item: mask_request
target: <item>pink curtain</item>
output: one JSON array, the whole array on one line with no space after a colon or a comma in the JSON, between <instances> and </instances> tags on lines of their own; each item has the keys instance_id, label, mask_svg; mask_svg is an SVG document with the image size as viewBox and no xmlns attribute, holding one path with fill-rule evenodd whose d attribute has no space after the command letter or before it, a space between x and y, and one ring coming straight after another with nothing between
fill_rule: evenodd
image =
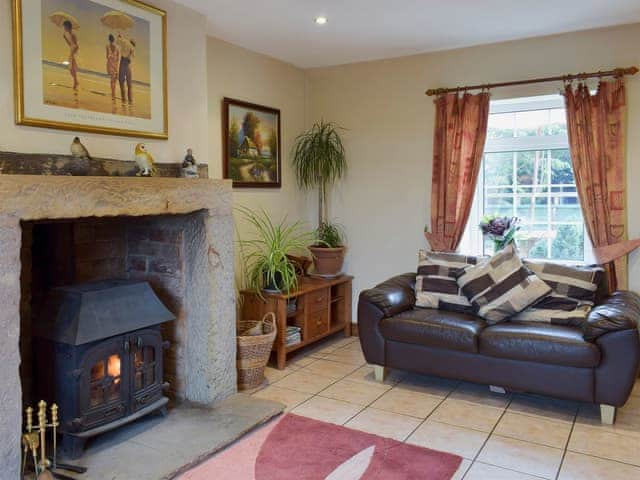
<instances>
[{"instance_id":1,"label":"pink curtain","mask_svg":"<svg viewBox=\"0 0 640 480\"><path fill-rule=\"evenodd\" d=\"M570 84L565 87L565 98L569 143L578 192L588 234L595 248L616 244L627 239L627 224L624 144L625 124L625 87L623 78L612 81L601 81L594 96L583 82L574 89ZM609 287L611 291L621 288L627 288L627 255L607 264Z\"/></svg>"},{"instance_id":2,"label":"pink curtain","mask_svg":"<svg viewBox=\"0 0 640 480\"><path fill-rule=\"evenodd\" d=\"M432 189L431 198L431 229L425 235L433 251L455 251L459 244L468 220L482 159L487 130L490 94L483 92L476 95L465 93L461 96L456 93L442 95L435 100L436 114L433 153Z\"/></svg>"}]
</instances>

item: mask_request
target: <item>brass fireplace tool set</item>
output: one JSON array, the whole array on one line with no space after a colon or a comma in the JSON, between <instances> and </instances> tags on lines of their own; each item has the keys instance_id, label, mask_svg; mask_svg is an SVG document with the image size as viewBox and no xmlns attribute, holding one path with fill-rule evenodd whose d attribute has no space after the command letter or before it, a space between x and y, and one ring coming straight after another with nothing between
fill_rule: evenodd
<instances>
[{"instance_id":1,"label":"brass fireplace tool set","mask_svg":"<svg viewBox=\"0 0 640 480\"><path fill-rule=\"evenodd\" d=\"M87 468L71 465L57 463L57 436L59 424L58 407L55 403L50 406L51 422L47 421L47 403L42 400L38 404L38 411L37 416L38 424L34 426L33 417L34 410L30 406L26 410L26 432L22 436L23 453L21 474L24 479L29 456L32 460L35 473L37 480L52 480L56 478L62 480L73 480L72 478L54 471L59 468L77 473L85 473ZM51 429L52 435L52 458L47 457L47 429Z\"/></svg>"}]
</instances>

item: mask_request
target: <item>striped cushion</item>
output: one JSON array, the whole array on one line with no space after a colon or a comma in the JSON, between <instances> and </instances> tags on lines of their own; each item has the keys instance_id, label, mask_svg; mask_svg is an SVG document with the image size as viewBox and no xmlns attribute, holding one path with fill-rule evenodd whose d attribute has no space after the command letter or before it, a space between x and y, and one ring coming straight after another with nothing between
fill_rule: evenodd
<instances>
[{"instance_id":1,"label":"striped cushion","mask_svg":"<svg viewBox=\"0 0 640 480\"><path fill-rule=\"evenodd\" d=\"M549 262L528 261L524 264L543 280L553 289L554 293L593 306L595 301L595 297L598 287L603 280L604 270L601 266L579 266L565 265Z\"/></svg>"},{"instance_id":2,"label":"striped cushion","mask_svg":"<svg viewBox=\"0 0 640 480\"><path fill-rule=\"evenodd\" d=\"M512 245L510 245L490 259L475 266L469 267L458 279L458 284L470 302L476 314L485 319L490 325L504 321L545 297L551 292L551 288L526 267L517 255Z\"/></svg>"},{"instance_id":3,"label":"striped cushion","mask_svg":"<svg viewBox=\"0 0 640 480\"><path fill-rule=\"evenodd\" d=\"M598 266L575 266L546 262L525 261L525 265L553 289L552 293L513 318L513 320L534 321L576 326L580 326L588 315L595 301L596 290L603 279L604 269Z\"/></svg>"},{"instance_id":4,"label":"striped cushion","mask_svg":"<svg viewBox=\"0 0 640 480\"><path fill-rule=\"evenodd\" d=\"M419 253L419 261L415 287L416 291L416 306L468 313L472 311L471 305L458 286L456 279L469 267L478 263L478 258L452 253L429 252L422 250Z\"/></svg>"}]
</instances>

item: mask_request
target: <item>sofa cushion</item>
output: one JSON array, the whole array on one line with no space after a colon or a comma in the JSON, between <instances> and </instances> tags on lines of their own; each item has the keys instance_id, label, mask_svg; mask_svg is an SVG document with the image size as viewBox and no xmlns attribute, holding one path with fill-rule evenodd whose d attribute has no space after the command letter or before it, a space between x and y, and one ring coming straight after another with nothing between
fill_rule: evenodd
<instances>
[{"instance_id":1,"label":"sofa cushion","mask_svg":"<svg viewBox=\"0 0 640 480\"><path fill-rule=\"evenodd\" d=\"M523 265L512 244L504 249L489 259L477 265L467 268L458 279L458 283L465 295L469 300L477 314L491 324L499 323L518 313L548 295L552 291L549 286Z\"/></svg>"},{"instance_id":2,"label":"sofa cushion","mask_svg":"<svg viewBox=\"0 0 640 480\"><path fill-rule=\"evenodd\" d=\"M453 253L429 252L420 249L415 288L416 296L416 306L421 307L468 313L472 312L471 304L461 290L456 279L470 266L478 263L478 257L469 256Z\"/></svg>"},{"instance_id":3,"label":"sofa cushion","mask_svg":"<svg viewBox=\"0 0 640 480\"><path fill-rule=\"evenodd\" d=\"M478 349L478 335L486 325L485 321L473 315L432 309L413 309L388 318L384 318L380 323L380 330L385 339L412 344L418 344L430 347L477 353Z\"/></svg>"},{"instance_id":4,"label":"sofa cushion","mask_svg":"<svg viewBox=\"0 0 640 480\"><path fill-rule=\"evenodd\" d=\"M545 262L530 260L525 260L524 264L553 289L554 294L561 295L579 302L593 306L598 288L604 277L604 268L600 266L572 265L567 265L551 262Z\"/></svg>"},{"instance_id":5,"label":"sofa cushion","mask_svg":"<svg viewBox=\"0 0 640 480\"><path fill-rule=\"evenodd\" d=\"M592 343L584 340L581 329L574 327L533 322L510 322L488 327L481 332L479 340L479 354L508 359L586 368L599 366L601 355L599 348Z\"/></svg>"},{"instance_id":6,"label":"sofa cushion","mask_svg":"<svg viewBox=\"0 0 640 480\"><path fill-rule=\"evenodd\" d=\"M524 265L552 288L552 293L515 316L512 320L534 321L577 326L581 326L586 319L594 303L598 286L603 282L604 270L601 266L581 266L565 265L556 263L525 260Z\"/></svg>"}]
</instances>

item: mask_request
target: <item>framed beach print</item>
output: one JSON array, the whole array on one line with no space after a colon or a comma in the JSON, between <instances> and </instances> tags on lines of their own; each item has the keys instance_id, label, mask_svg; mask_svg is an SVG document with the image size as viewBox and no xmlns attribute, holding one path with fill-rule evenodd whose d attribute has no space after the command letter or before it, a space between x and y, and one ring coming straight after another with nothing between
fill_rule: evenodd
<instances>
[{"instance_id":1,"label":"framed beach print","mask_svg":"<svg viewBox=\"0 0 640 480\"><path fill-rule=\"evenodd\" d=\"M223 178L233 179L233 187L274 188L281 188L280 110L224 97L223 102Z\"/></svg>"},{"instance_id":2,"label":"framed beach print","mask_svg":"<svg viewBox=\"0 0 640 480\"><path fill-rule=\"evenodd\" d=\"M136 0L14 0L14 56L16 124L118 135L166 139L168 135L166 60L166 12Z\"/></svg>"}]
</instances>

